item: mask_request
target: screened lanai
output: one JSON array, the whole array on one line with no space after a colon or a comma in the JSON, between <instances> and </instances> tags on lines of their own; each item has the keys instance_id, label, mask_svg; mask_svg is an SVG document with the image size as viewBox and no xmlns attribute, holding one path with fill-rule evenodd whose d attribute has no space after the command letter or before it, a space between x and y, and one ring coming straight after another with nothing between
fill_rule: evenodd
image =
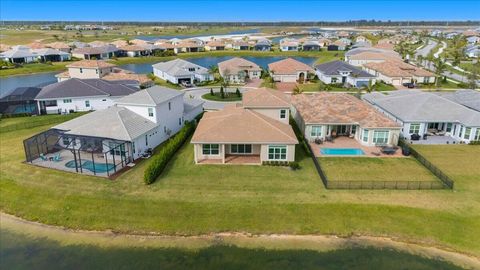
<instances>
[{"instance_id":1,"label":"screened lanai","mask_svg":"<svg viewBox=\"0 0 480 270\"><path fill-rule=\"evenodd\" d=\"M49 129L24 140L24 146L26 161L35 165L54 169L98 176L109 177L122 169L133 160L131 153L131 146L130 142L108 138L95 137L69 134L63 130L53 129Z\"/></svg>"}]
</instances>

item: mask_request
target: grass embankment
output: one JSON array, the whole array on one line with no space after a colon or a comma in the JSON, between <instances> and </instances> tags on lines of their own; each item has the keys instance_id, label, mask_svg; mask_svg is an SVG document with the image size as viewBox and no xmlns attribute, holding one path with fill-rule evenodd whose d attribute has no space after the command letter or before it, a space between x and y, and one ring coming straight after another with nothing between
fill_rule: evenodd
<instances>
[{"instance_id":1,"label":"grass embankment","mask_svg":"<svg viewBox=\"0 0 480 270\"><path fill-rule=\"evenodd\" d=\"M329 85L328 91L327 89L326 86L323 82L319 81L318 82L301 84L299 85L298 86L301 91L308 92L329 91L336 92L358 92L359 88L354 88L352 87L348 88L335 85ZM396 88L392 85L386 84L382 82L378 82L376 85L376 91L389 91L396 90ZM360 90L365 91L364 89L360 89Z\"/></svg>"},{"instance_id":2,"label":"grass embankment","mask_svg":"<svg viewBox=\"0 0 480 270\"><path fill-rule=\"evenodd\" d=\"M324 157L319 159L323 169L324 169L329 181L440 181L433 174L417 161L413 158L377 158L347 157Z\"/></svg>"},{"instance_id":3,"label":"grass embankment","mask_svg":"<svg viewBox=\"0 0 480 270\"><path fill-rule=\"evenodd\" d=\"M0 209L5 212L44 223L78 229L97 230L112 230L120 232L155 232L163 234L183 234L190 235L229 231L260 233L364 235L389 236L408 241L422 242L431 245L439 245L480 256L480 244L477 240L480 233L480 184L478 180L480 175L480 147L464 145L434 146L414 146L455 181L455 190L418 191L370 190L325 190L310 158L298 147L297 160L302 168L296 172L281 167L259 166L228 166L208 165L196 166L193 162L193 147L187 143L172 160L160 178L153 185L145 186L142 177L149 160L145 160L113 181L94 177L37 167L22 163L24 156L22 140L49 127L45 126L0 134L0 193Z\"/></svg>"},{"instance_id":4,"label":"grass embankment","mask_svg":"<svg viewBox=\"0 0 480 270\"><path fill-rule=\"evenodd\" d=\"M65 66L72 62L55 62L51 64L41 63L23 64L23 65L17 68L5 69L1 69L0 72L0 77L4 77L18 75L23 75L37 73L54 72L58 71L58 72L66 70Z\"/></svg>"},{"instance_id":5,"label":"grass embankment","mask_svg":"<svg viewBox=\"0 0 480 270\"><path fill-rule=\"evenodd\" d=\"M238 96L236 93L232 92L225 93L225 97L223 99L221 96L219 92L215 92L214 95L211 95L211 93L207 93L201 96L203 97L201 98L212 101L229 102L233 102L240 101L242 100L242 96Z\"/></svg>"}]
</instances>

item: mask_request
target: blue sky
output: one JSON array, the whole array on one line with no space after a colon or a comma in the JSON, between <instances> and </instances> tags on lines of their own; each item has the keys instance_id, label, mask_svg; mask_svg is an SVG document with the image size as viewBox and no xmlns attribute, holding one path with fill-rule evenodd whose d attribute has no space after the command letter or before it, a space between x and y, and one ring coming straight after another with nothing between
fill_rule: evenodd
<instances>
[{"instance_id":1,"label":"blue sky","mask_svg":"<svg viewBox=\"0 0 480 270\"><path fill-rule=\"evenodd\" d=\"M415 0L365 1L327 1L315 0L305 1L301 0L295 1L272 0L254 1L250 0L236 1L221 1L217 0L203 1L156 1L96 0L74 1L68 0L58 1L44 0L31 1L19 0L0 0L0 19L5 20L53 20L136 21L275 21L339 21L365 19L388 20L480 20L480 0L462 1L445 1L441 0L433 1Z\"/></svg>"}]
</instances>

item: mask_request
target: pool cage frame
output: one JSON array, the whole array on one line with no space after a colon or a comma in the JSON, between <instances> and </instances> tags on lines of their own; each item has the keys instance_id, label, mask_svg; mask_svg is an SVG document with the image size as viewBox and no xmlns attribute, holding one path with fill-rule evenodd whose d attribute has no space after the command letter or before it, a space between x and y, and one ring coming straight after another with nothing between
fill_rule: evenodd
<instances>
[{"instance_id":1,"label":"pool cage frame","mask_svg":"<svg viewBox=\"0 0 480 270\"><path fill-rule=\"evenodd\" d=\"M109 138L70 134L65 133L68 131L56 129L50 129L23 140L26 162L32 163L43 155L55 153L64 150L68 150L72 153L76 172L84 174L85 169L82 165L86 159L93 163L93 171L89 169L95 175L106 172L98 172L94 164L99 164L94 155L101 154L105 161L104 163L107 169L106 173L108 177L116 173L128 164L133 161L133 154L130 148L131 144L127 141ZM113 160L113 172L109 169L109 159ZM109 150L104 151L105 147ZM89 154L85 156L85 152ZM54 168L47 166L45 167Z\"/></svg>"}]
</instances>

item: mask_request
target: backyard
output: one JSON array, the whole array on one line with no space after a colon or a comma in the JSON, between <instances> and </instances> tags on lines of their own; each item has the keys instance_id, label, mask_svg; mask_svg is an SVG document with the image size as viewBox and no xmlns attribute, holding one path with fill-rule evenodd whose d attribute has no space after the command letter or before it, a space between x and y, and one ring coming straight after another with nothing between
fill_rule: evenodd
<instances>
[{"instance_id":1,"label":"backyard","mask_svg":"<svg viewBox=\"0 0 480 270\"><path fill-rule=\"evenodd\" d=\"M402 241L413 242L449 248L465 253L480 256L480 245L477 237L480 233L480 165L480 147L464 145L434 146L414 146L419 151L440 168L455 181L455 190L325 190L310 158L298 146L296 158L302 169L294 171L281 167L262 166L193 165L193 147L189 144L183 146L154 184L147 186L143 183L144 171L150 160L144 160L115 180L111 180L37 167L23 163L25 159L22 140L48 128L50 125L0 133L0 193L0 210L29 220L76 229L139 233L155 232L160 234L193 235L220 232L231 232L301 234L368 235L392 237ZM386 164L401 177L413 173L404 168L416 168L417 175L428 180L429 174L415 164ZM363 172L357 164L335 164L333 159L331 165ZM369 164L371 175L379 175L381 164ZM19 119L4 119L1 124L7 127L9 121Z\"/></svg>"},{"instance_id":2,"label":"backyard","mask_svg":"<svg viewBox=\"0 0 480 270\"><path fill-rule=\"evenodd\" d=\"M321 89L329 89L323 91L347 92L356 92L360 89L357 88L348 88L336 85L330 85L326 88L326 86L323 82L319 81L303 84L298 85L299 89L304 92L315 92L322 91ZM376 91L390 91L395 90L397 89L393 86L382 82L378 82L375 86L376 87ZM361 90L365 91L365 89L361 89Z\"/></svg>"}]
</instances>

